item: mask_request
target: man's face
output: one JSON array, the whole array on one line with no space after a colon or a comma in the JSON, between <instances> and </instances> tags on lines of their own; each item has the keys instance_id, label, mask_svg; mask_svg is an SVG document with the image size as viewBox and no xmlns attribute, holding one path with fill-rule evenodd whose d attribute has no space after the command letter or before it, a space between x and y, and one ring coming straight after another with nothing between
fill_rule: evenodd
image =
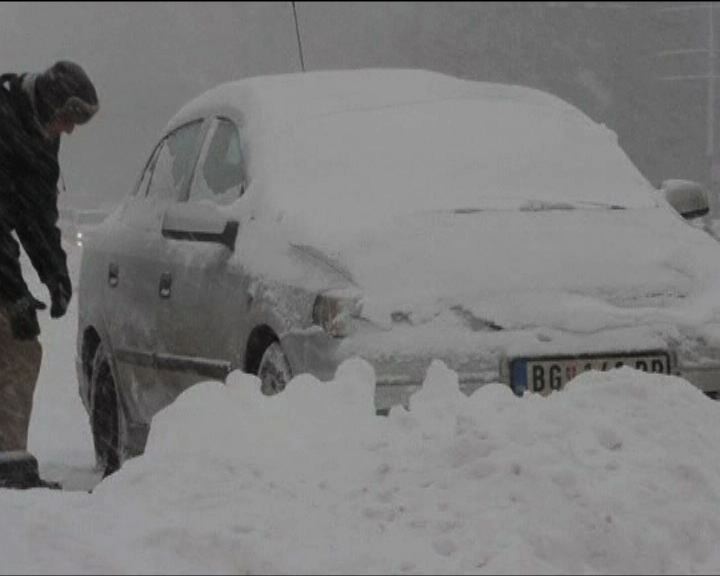
<instances>
[{"instance_id":1,"label":"man's face","mask_svg":"<svg viewBox=\"0 0 720 576\"><path fill-rule=\"evenodd\" d=\"M71 120L62 116L57 116L47 127L47 132L53 137L60 137L63 133L67 134L71 134L75 127L75 123Z\"/></svg>"}]
</instances>

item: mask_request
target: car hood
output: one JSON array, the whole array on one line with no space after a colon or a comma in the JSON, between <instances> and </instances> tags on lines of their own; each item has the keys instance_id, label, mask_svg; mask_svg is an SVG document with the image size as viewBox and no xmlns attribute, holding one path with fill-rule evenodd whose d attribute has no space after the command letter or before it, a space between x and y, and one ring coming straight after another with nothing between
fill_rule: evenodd
<instances>
[{"instance_id":1,"label":"car hood","mask_svg":"<svg viewBox=\"0 0 720 576\"><path fill-rule=\"evenodd\" d=\"M448 311L473 330L522 328L532 326L551 326L565 330L588 331L640 322L639 317L687 306L701 299L707 309L695 313L700 319L715 302L703 297L720 279L720 246L704 232L694 229L663 207L631 210L591 209L565 209L560 210L435 212L396 219L392 226L366 230L348 236L339 250L324 251L329 259L344 266L363 294L363 315L378 322L424 323Z\"/></svg>"}]
</instances>

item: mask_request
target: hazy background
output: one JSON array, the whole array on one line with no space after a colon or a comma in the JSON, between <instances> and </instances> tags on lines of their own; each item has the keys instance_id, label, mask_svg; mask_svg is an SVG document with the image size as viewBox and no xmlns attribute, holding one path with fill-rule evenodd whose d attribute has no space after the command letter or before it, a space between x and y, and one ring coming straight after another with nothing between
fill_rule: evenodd
<instances>
[{"instance_id":1,"label":"hazy background","mask_svg":"<svg viewBox=\"0 0 720 576\"><path fill-rule=\"evenodd\" d=\"M654 185L667 178L689 178L711 184L711 163L707 142L708 79L697 78L662 80L668 76L704 76L712 64L707 51L712 39L709 3L699 4L700 8L676 10L678 3L332 3L297 3L307 68L422 67L472 79L523 84L553 92L617 131L623 148ZM0 4L0 71L40 71L60 58L78 61L97 85L101 106L98 117L62 142L61 164L69 196L86 194L98 199L116 201L128 191L166 122L184 102L218 83L249 76L299 71L299 61L291 3L8 3ZM712 30L720 42L720 28Z\"/></svg>"}]
</instances>

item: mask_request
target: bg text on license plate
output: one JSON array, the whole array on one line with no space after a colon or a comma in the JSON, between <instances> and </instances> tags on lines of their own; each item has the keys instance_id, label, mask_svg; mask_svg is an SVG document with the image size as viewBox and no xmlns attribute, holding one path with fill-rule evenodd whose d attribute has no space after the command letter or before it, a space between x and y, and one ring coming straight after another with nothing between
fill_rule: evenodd
<instances>
[{"instance_id":1,"label":"bg text on license plate","mask_svg":"<svg viewBox=\"0 0 720 576\"><path fill-rule=\"evenodd\" d=\"M650 354L625 355L594 357L524 359L513 371L518 380L523 380L527 390L542 394L548 394L553 391L562 389L566 383L582 372L592 370L605 371L626 366L647 372L654 373L670 374L670 365L669 354L662 352ZM514 381L514 387L523 383Z\"/></svg>"}]
</instances>

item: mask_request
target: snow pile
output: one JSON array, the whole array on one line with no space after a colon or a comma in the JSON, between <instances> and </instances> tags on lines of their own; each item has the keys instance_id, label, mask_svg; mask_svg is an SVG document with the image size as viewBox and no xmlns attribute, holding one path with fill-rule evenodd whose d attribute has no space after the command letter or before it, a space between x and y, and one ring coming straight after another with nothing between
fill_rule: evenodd
<instances>
[{"instance_id":1,"label":"snow pile","mask_svg":"<svg viewBox=\"0 0 720 576\"><path fill-rule=\"evenodd\" d=\"M322 383L309 376L295 377L284 394L271 399L260 395L257 378L234 372L226 386L211 381L192 388L156 417L145 456L129 462L118 474L102 482L92 495L42 492L1 493L0 571L153 572L435 573L498 572L601 573L717 572L720 568L717 535L720 531L720 460L717 449L719 405L679 378L638 373L630 369L581 375L559 395L514 397L505 385L487 385L468 398L458 391L456 375L437 361L429 370L423 389L412 398L411 412L396 407L387 419L373 416L373 370L357 358L342 365L333 382Z\"/></svg>"}]
</instances>

